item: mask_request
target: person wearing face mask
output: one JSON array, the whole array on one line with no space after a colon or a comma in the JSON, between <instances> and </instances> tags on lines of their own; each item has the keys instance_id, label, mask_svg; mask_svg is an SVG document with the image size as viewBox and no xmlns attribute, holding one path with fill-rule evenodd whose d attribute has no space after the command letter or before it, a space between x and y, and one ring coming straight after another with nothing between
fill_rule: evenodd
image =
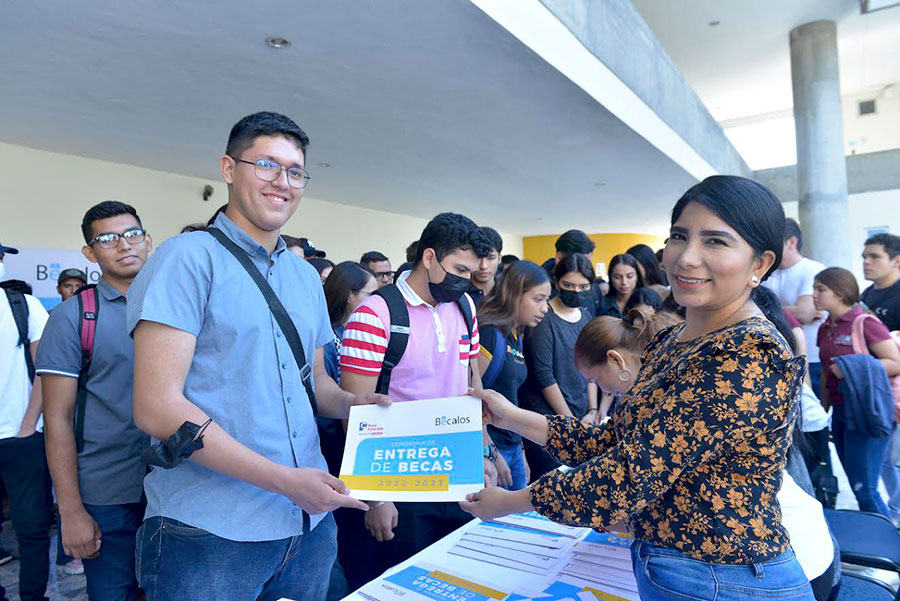
<instances>
[{"instance_id":1,"label":"person wearing face mask","mask_svg":"<svg viewBox=\"0 0 900 601\"><path fill-rule=\"evenodd\" d=\"M427 224L418 243L412 269L401 274L395 284L382 288L362 302L351 315L345 327L340 354L341 386L346 390L358 394L385 391L396 402L414 402L418 400L459 396L480 383L477 361L480 345L474 301L467 294L471 276L478 268L480 258L488 255L492 247L481 229L464 215L442 212ZM348 584L353 589L447 535L471 518L454 503L410 503L372 502L364 518L365 527L375 542L367 564L347 566ZM394 335L391 325L396 311L405 310L408 317L408 337L404 351L397 361L386 361ZM509 467L493 445L485 428L484 434L486 482L496 483L498 470L508 479Z\"/></svg>"},{"instance_id":2,"label":"person wearing face mask","mask_svg":"<svg viewBox=\"0 0 900 601\"><path fill-rule=\"evenodd\" d=\"M582 254L571 254L562 257L554 269L554 277L559 295L549 301L550 309L542 321L525 337L524 350L528 375L518 392L520 407L545 415L559 415L573 417L591 423L596 423L599 412L596 386L590 384L576 369L572 357L575 342L579 334L592 317L590 307L592 303L591 288L596 279L589 258ZM537 478L560 464L540 447L526 440L525 451L532 478Z\"/></svg>"}]
</instances>

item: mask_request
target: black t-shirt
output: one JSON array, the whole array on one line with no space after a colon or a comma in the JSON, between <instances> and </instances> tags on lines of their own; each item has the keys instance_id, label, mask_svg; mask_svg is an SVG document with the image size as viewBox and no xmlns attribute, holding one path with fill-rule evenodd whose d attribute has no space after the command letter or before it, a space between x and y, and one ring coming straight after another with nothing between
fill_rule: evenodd
<instances>
[{"instance_id":1,"label":"black t-shirt","mask_svg":"<svg viewBox=\"0 0 900 601\"><path fill-rule=\"evenodd\" d=\"M876 289L873 284L867 288L861 295L861 299L872 312L892 331L900 330L900 281L897 281L891 286L881 289Z\"/></svg>"},{"instance_id":2,"label":"black t-shirt","mask_svg":"<svg viewBox=\"0 0 900 601\"><path fill-rule=\"evenodd\" d=\"M522 343L520 337L513 331L503 339L505 348L500 348L498 352L505 352L505 359L501 369L493 383L486 387L502 394L512 402L517 404L517 394L519 388L526 378L527 370L522 349ZM487 356L493 357L498 354L497 343L497 327L490 325L480 326L480 335L481 352ZM499 448L508 449L518 446L521 442L521 436L513 432L493 427L489 425L488 430L493 441Z\"/></svg>"},{"instance_id":3,"label":"black t-shirt","mask_svg":"<svg viewBox=\"0 0 900 601\"><path fill-rule=\"evenodd\" d=\"M527 379L518 392L521 407L547 415L555 414L543 396L542 390L552 385L557 384L573 415L580 419L586 414L588 407L588 382L577 370L574 359L574 346L580 332L592 317L589 311L582 309L579 321L574 323L568 322L557 315L551 307L541 323L526 335L524 343L527 371Z\"/></svg>"},{"instance_id":4,"label":"black t-shirt","mask_svg":"<svg viewBox=\"0 0 900 601\"><path fill-rule=\"evenodd\" d=\"M633 308L639 305L646 305L657 311L663 303L660 297L654 290L644 287L634 290L621 313L616 303L615 292L611 287L610 294L604 298L604 305L602 309L598 309L597 315L610 315L616 317L622 318Z\"/></svg>"},{"instance_id":5,"label":"black t-shirt","mask_svg":"<svg viewBox=\"0 0 900 601\"><path fill-rule=\"evenodd\" d=\"M469 288L467 292L477 309L477 308L485 298L485 294L483 290L478 287L473 283L470 282Z\"/></svg>"}]
</instances>

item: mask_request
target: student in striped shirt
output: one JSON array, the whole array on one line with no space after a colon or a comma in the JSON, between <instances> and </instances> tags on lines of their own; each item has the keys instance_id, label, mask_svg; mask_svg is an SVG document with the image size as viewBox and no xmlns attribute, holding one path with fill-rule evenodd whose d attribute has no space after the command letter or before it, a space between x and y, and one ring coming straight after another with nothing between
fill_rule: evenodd
<instances>
[{"instance_id":1,"label":"student in striped shirt","mask_svg":"<svg viewBox=\"0 0 900 601\"><path fill-rule=\"evenodd\" d=\"M491 252L490 244L474 222L459 214L441 213L429 222L421 236L412 270L402 273L395 284L404 299L409 315L409 340L403 356L391 372L388 393L397 402L464 395L471 385L481 386L477 363L479 344L477 319L473 320L471 334L458 302L469 287L471 274L478 268L479 259ZM374 575L406 559L472 519L454 503L409 503L371 502L372 509L365 514L365 527L377 542L371 560ZM383 367L390 331L390 315L385 299L373 294L354 311L345 327L340 359L342 388L357 393L374 392ZM488 450L485 459L486 476L496 483L497 469L508 469L500 454ZM475 307L470 297L466 297L474 317Z\"/></svg>"}]
</instances>

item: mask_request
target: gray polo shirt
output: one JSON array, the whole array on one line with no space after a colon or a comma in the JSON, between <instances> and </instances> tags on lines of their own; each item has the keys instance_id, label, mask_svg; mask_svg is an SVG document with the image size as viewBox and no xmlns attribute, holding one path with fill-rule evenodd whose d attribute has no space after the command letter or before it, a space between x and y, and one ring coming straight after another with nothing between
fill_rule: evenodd
<instances>
[{"instance_id":1,"label":"gray polo shirt","mask_svg":"<svg viewBox=\"0 0 900 601\"><path fill-rule=\"evenodd\" d=\"M97 286L99 309L92 362L88 371L84 427L84 448L78 456L79 486L83 503L95 505L113 505L140 502L142 494L142 483L147 467L140 461L140 453L149 443L149 437L134 426L132 401L134 348L126 323L127 298L101 278ZM81 363L81 350L79 327L81 319L77 297L72 297L57 307L51 314L38 348L35 373L42 375L58 375L78 379Z\"/></svg>"},{"instance_id":2,"label":"gray polo shirt","mask_svg":"<svg viewBox=\"0 0 900 601\"><path fill-rule=\"evenodd\" d=\"M291 350L257 286L238 261L207 232L193 232L174 237L160 246L139 274L129 291L128 328L131 332L141 320L162 323L197 337L193 358L184 386L184 395L240 443L280 465L328 470L321 452L315 421ZM162 516L172 518L233 541L261 541L282 539L302 534L302 512L289 499L213 471L187 459L172 470L154 468L144 482L148 502L147 517ZM272 255L221 213L214 224L247 253L281 300L300 334L308 363L312 363L317 348L330 343L333 337L320 278L313 267L287 250L281 238ZM326 515L311 515L312 528Z\"/></svg>"}]
</instances>

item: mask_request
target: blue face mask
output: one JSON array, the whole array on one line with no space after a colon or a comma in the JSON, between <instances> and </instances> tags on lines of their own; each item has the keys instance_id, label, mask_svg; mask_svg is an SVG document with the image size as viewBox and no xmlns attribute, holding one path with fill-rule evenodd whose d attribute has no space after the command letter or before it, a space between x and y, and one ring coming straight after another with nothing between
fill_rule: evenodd
<instances>
[{"instance_id":1,"label":"blue face mask","mask_svg":"<svg viewBox=\"0 0 900 601\"><path fill-rule=\"evenodd\" d=\"M428 279L429 291L432 296L438 303L455 302L467 291L470 285L470 279L451 274L445 270L438 260L438 264L445 273L444 279L439 283L432 283L427 269L426 274Z\"/></svg>"}]
</instances>

